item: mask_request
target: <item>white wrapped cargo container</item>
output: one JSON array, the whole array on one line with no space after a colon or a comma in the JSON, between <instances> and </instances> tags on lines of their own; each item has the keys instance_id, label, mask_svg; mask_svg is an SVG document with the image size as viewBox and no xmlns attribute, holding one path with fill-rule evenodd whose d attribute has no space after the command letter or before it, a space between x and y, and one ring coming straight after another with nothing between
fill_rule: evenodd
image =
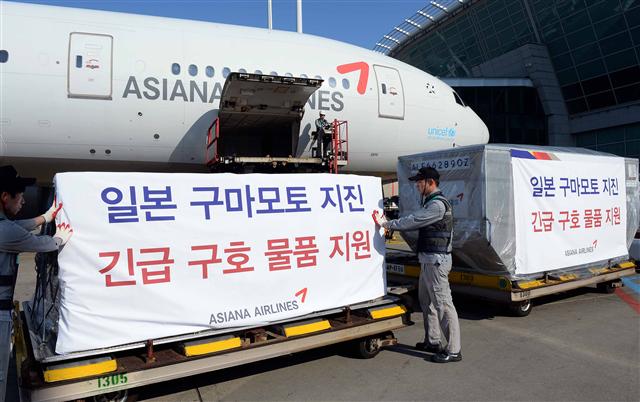
<instances>
[{"instance_id":1,"label":"white wrapped cargo container","mask_svg":"<svg viewBox=\"0 0 640 402\"><path fill-rule=\"evenodd\" d=\"M420 206L421 200L413 182L407 181L421 166L434 166L441 174L440 188L452 202L455 220L453 246L454 267L458 270L495 275L504 275L511 279L535 278L549 272L558 273L611 264L628 258L628 251L639 223L639 211L638 160L583 149L491 144L465 147L399 157L398 165L400 216L405 216ZM403 237L414 250L418 232L404 232Z\"/></svg>"},{"instance_id":2,"label":"white wrapped cargo container","mask_svg":"<svg viewBox=\"0 0 640 402\"><path fill-rule=\"evenodd\" d=\"M380 178L351 175L309 174L264 175L77 172L57 174L55 180L57 199L64 206L56 221L69 223L74 229L73 235L42 278L47 284L38 287L31 319L38 343L51 353L68 354L187 334L264 325L375 299L385 294L383 265L384 242L371 219L370 212L382 203Z\"/></svg>"}]
</instances>

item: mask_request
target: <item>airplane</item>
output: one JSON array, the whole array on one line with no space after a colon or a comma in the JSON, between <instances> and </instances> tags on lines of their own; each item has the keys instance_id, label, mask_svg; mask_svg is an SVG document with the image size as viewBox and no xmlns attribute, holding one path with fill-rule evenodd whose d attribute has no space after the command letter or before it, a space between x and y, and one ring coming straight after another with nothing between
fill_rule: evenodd
<instances>
[{"instance_id":1,"label":"airplane","mask_svg":"<svg viewBox=\"0 0 640 402\"><path fill-rule=\"evenodd\" d=\"M294 152L297 157L309 156L315 120L321 110L329 118L348 122L348 164L343 171L381 175L394 174L398 156L459 146L487 143L489 139L488 127L460 98L453 89L432 75L385 55L352 45L308 34L150 16L3 1L0 10L2 45L0 51L0 164L14 164L23 177L37 177L40 183L51 183L54 172L80 170L206 172L204 144L207 132L217 117L225 80L232 72L318 80L319 88L306 100Z\"/></svg>"}]
</instances>

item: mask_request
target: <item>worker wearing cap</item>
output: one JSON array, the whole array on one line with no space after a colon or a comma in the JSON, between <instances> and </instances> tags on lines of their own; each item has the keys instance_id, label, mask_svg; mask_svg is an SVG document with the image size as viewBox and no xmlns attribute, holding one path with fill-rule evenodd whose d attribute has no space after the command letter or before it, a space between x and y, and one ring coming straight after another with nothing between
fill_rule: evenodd
<instances>
[{"instance_id":1,"label":"worker wearing cap","mask_svg":"<svg viewBox=\"0 0 640 402\"><path fill-rule=\"evenodd\" d=\"M326 156L328 149L329 144L331 140L331 136L325 133L325 129L330 128L330 123L325 119L325 115L321 110L319 113L319 118L315 120L316 133L315 131L316 139L321 147L320 154L322 157Z\"/></svg>"},{"instance_id":2,"label":"worker wearing cap","mask_svg":"<svg viewBox=\"0 0 640 402\"><path fill-rule=\"evenodd\" d=\"M19 177L13 166L1 166L0 171L0 401L4 400L6 387L8 366L11 350L11 336L12 328L11 311L13 307L13 298L18 266L18 253L23 252L47 252L57 250L67 242L73 231L67 224L59 224L55 236L34 235L30 231L43 224L53 221L63 204L54 205L44 214L33 219L19 220L12 220L18 213L25 202L23 196L26 186L34 184L36 179Z\"/></svg>"},{"instance_id":3,"label":"worker wearing cap","mask_svg":"<svg viewBox=\"0 0 640 402\"><path fill-rule=\"evenodd\" d=\"M374 211L373 216L375 222L386 229L405 231L410 230L419 230L417 248L421 265L419 281L419 297L424 319L425 333L425 340L416 344L417 349L433 352L432 361L440 363L454 362L462 359L458 316L452 300L448 277L452 264L451 256L453 228L452 206L439 189L439 174L436 169L429 167L419 169L418 173L408 179L416 182L416 187L422 198L422 208L403 218L390 220ZM448 343L443 347L442 334Z\"/></svg>"}]
</instances>

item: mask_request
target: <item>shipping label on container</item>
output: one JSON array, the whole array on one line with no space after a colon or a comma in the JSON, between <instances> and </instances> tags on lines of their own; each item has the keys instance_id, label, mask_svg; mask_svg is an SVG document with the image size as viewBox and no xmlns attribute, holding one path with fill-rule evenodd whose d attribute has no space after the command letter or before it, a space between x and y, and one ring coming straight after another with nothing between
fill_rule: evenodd
<instances>
[{"instance_id":1,"label":"shipping label on container","mask_svg":"<svg viewBox=\"0 0 640 402\"><path fill-rule=\"evenodd\" d=\"M371 210L381 207L381 183L379 178L350 175L309 174L276 175L115 173L61 173L55 179L57 201L64 203L57 221L70 223L74 231L72 238L59 255L61 294L59 329L56 352L63 353L92 349L205 330L263 324L377 298L385 293L383 265L384 241L371 219Z\"/></svg>"},{"instance_id":2,"label":"shipping label on container","mask_svg":"<svg viewBox=\"0 0 640 402\"><path fill-rule=\"evenodd\" d=\"M511 150L512 159L514 198L516 222L516 274L527 274L547 271L605 260L626 255L626 198L624 158Z\"/></svg>"}]
</instances>

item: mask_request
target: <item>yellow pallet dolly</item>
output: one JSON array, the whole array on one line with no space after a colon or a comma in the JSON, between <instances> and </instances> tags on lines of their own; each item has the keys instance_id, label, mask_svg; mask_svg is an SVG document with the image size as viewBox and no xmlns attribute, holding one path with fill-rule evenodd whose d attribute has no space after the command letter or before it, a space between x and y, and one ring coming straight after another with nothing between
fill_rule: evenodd
<instances>
[{"instance_id":1,"label":"yellow pallet dolly","mask_svg":"<svg viewBox=\"0 0 640 402\"><path fill-rule=\"evenodd\" d=\"M636 270L636 263L630 260L610 266L596 267L579 273L571 274L546 275L542 278L534 280L528 280L514 281L504 276L472 273L458 269L454 266L449 275L449 280L452 291L456 293L469 295L488 300L505 303L513 314L517 316L525 316L529 314L532 308L531 300L537 298L595 284L602 291L610 293L622 285L620 278L635 274ZM421 268L416 257L407 259L408 254L402 253L403 257L398 259L389 256L385 264L389 284L394 289L393 285L398 285L394 293L401 294L416 287Z\"/></svg>"},{"instance_id":2,"label":"yellow pallet dolly","mask_svg":"<svg viewBox=\"0 0 640 402\"><path fill-rule=\"evenodd\" d=\"M366 359L375 357L381 349L398 343L392 331L411 325L410 312L396 297L386 296L374 300L312 314L263 326L229 329L227 333L219 334L217 330L203 331L197 339L180 336L160 339L143 343L139 347L126 348L134 344L91 351L80 357L57 361L41 362L36 360L27 316L28 302L23 303L23 312L15 304L14 327L17 371L20 385L20 400L34 402L45 402L84 399L100 395L97 399L122 400L135 397L135 388L214 371L344 342L353 349L354 355Z\"/></svg>"}]
</instances>

